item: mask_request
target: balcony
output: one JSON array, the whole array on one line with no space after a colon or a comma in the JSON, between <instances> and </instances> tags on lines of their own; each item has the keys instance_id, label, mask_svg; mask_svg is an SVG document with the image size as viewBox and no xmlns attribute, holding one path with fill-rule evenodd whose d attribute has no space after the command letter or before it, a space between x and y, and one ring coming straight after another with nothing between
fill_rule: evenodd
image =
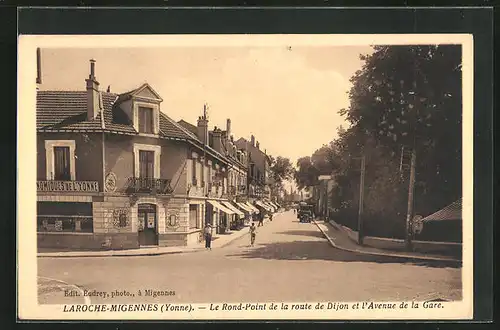
<instances>
[{"instance_id":1,"label":"balcony","mask_svg":"<svg viewBox=\"0 0 500 330\"><path fill-rule=\"evenodd\" d=\"M131 177L128 180L126 189L127 193L137 193L154 194L152 195L159 194L172 194L173 190L170 184L172 180L168 179L145 178Z\"/></svg>"},{"instance_id":2,"label":"balcony","mask_svg":"<svg viewBox=\"0 0 500 330\"><path fill-rule=\"evenodd\" d=\"M208 187L209 187L207 195L212 198L221 198L221 197L223 193L223 187L222 182L212 182L211 184L210 182Z\"/></svg>"}]
</instances>

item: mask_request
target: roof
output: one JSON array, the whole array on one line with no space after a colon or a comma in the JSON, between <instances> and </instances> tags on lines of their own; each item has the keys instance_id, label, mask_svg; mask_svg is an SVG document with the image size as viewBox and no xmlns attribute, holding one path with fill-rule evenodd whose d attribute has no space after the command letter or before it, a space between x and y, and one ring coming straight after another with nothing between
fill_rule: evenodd
<instances>
[{"instance_id":1,"label":"roof","mask_svg":"<svg viewBox=\"0 0 500 330\"><path fill-rule=\"evenodd\" d=\"M94 120L87 120L87 91L37 91L37 106L36 115L37 129L50 130L103 130L103 124L101 120L101 114L100 112ZM114 103L119 95L113 93L101 92L103 104L104 120L104 127L110 130L116 130L129 133L137 133L121 109L114 109Z\"/></svg>"},{"instance_id":2,"label":"roof","mask_svg":"<svg viewBox=\"0 0 500 330\"><path fill-rule=\"evenodd\" d=\"M37 130L48 131L73 130L77 131L86 130L112 132L128 134L139 134L134 128L132 123L126 114L116 103L120 96L125 94L129 95L138 90L118 95L113 93L103 92L99 92L102 96L104 121L100 111L94 120L87 120L87 91L37 91L37 109L36 114ZM160 112L160 136L167 138L196 139L191 133L182 127L164 113ZM139 88L144 89L144 85Z\"/></svg>"},{"instance_id":3,"label":"roof","mask_svg":"<svg viewBox=\"0 0 500 330\"><path fill-rule=\"evenodd\" d=\"M194 125L184 120L181 120L177 122L177 123L192 133L196 135L197 133L197 127Z\"/></svg>"},{"instance_id":4,"label":"roof","mask_svg":"<svg viewBox=\"0 0 500 330\"><path fill-rule=\"evenodd\" d=\"M459 200L434 213L421 220L424 222L434 221L457 220L462 220L462 199L459 199Z\"/></svg>"},{"instance_id":5,"label":"roof","mask_svg":"<svg viewBox=\"0 0 500 330\"><path fill-rule=\"evenodd\" d=\"M147 83L143 83L142 85L135 89L131 91L120 94L116 103L118 104L129 99L130 99L135 96L142 97L146 97L149 99L151 99L159 101L163 101L159 94Z\"/></svg>"},{"instance_id":6,"label":"roof","mask_svg":"<svg viewBox=\"0 0 500 330\"><path fill-rule=\"evenodd\" d=\"M188 131L168 116L160 111L160 135L167 137L176 137L186 139L193 139L197 140L197 137Z\"/></svg>"}]
</instances>

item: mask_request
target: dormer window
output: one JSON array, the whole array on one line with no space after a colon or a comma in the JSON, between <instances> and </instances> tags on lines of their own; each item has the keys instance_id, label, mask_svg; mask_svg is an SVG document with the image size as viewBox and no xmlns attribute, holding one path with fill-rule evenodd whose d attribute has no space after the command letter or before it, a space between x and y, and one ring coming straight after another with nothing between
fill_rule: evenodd
<instances>
[{"instance_id":1,"label":"dormer window","mask_svg":"<svg viewBox=\"0 0 500 330\"><path fill-rule=\"evenodd\" d=\"M157 135L160 131L159 125L160 121L160 104L162 101L161 97L146 83L139 88L131 92L123 94L118 98L123 97L122 103L120 106L125 113L126 113L133 123L133 127L139 134L152 135ZM131 99L130 102L127 100Z\"/></svg>"},{"instance_id":2,"label":"dormer window","mask_svg":"<svg viewBox=\"0 0 500 330\"><path fill-rule=\"evenodd\" d=\"M152 108L144 107L140 106L138 109L139 115L139 133L154 134L154 115L153 110Z\"/></svg>"}]
</instances>

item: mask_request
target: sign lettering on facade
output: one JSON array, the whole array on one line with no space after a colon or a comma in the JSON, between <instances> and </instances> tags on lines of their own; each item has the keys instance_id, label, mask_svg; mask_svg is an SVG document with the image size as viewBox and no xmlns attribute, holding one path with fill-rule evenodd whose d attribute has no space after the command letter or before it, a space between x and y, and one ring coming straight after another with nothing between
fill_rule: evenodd
<instances>
[{"instance_id":1,"label":"sign lettering on facade","mask_svg":"<svg viewBox=\"0 0 500 330\"><path fill-rule=\"evenodd\" d=\"M66 192L98 192L99 190L97 181L37 181L37 191L54 192L59 192L57 191Z\"/></svg>"}]
</instances>

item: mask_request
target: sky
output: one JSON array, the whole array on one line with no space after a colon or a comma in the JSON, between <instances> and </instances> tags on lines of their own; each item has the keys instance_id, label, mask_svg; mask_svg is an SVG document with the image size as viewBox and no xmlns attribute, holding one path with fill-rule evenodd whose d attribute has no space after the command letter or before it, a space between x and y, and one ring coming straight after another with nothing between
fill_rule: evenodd
<instances>
[{"instance_id":1,"label":"sky","mask_svg":"<svg viewBox=\"0 0 500 330\"><path fill-rule=\"evenodd\" d=\"M231 118L231 129L236 140L241 137L249 139L252 134L269 155L288 157L294 165L299 157L309 156L316 150L336 137L336 128L341 125L348 126L337 111L349 106L348 92L351 86L349 79L363 65L358 55L372 52L369 46L292 46L288 47L280 46L250 47L246 46L126 48L41 48L42 76L41 90L85 90L85 81L89 73L89 62L91 58L96 60L96 76L102 91L110 86L111 92L120 93L132 90L147 82L162 98L161 110L177 121L183 119L196 125L196 119L202 114L204 102L209 104L209 126L225 128L226 119Z\"/></svg>"}]
</instances>

